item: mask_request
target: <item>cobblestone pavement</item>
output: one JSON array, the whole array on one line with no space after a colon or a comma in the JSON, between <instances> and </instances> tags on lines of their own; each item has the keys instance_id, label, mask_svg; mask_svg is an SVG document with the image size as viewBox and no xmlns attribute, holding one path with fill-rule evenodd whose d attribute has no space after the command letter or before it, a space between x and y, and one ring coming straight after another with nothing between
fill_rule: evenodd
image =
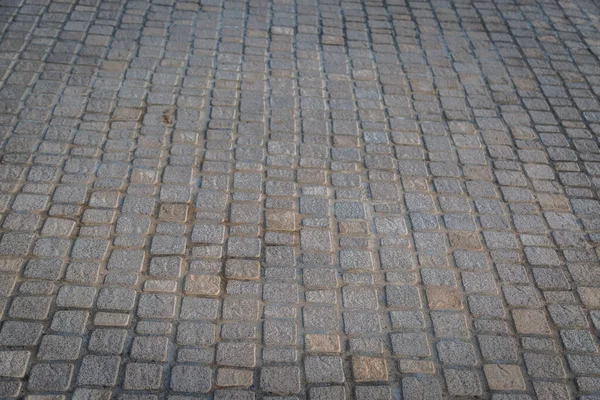
<instances>
[{"instance_id":1,"label":"cobblestone pavement","mask_svg":"<svg viewBox=\"0 0 600 400\"><path fill-rule=\"evenodd\" d=\"M600 327L600 268L595 247L600 243L600 27L598 6L586 0L271 0L131 1L115 0L0 0L0 136L2 140L0 172L0 397L35 400L168 399L250 400L259 399L359 400L477 398L500 400L600 399L600 359L597 334Z\"/></svg>"}]
</instances>

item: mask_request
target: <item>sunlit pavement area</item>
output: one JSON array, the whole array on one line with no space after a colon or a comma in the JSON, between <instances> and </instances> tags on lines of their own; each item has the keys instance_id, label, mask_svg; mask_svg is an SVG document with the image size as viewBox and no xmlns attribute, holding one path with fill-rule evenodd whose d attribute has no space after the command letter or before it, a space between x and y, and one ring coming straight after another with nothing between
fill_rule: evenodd
<instances>
[{"instance_id":1,"label":"sunlit pavement area","mask_svg":"<svg viewBox=\"0 0 600 400\"><path fill-rule=\"evenodd\" d=\"M0 397L33 400L181 400L185 399L432 400L449 398L507 400L600 400L600 361L597 332L600 327L600 267L596 248L600 241L600 25L598 5L586 0L458 0L454 1L286 0L115 1L105 0L0 0L0 317Z\"/></svg>"}]
</instances>

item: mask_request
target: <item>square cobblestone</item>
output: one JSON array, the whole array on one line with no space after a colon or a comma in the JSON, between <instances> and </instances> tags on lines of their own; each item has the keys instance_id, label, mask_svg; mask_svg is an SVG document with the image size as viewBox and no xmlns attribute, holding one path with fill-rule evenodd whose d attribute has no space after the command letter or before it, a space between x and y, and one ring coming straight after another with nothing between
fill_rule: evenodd
<instances>
[{"instance_id":1,"label":"square cobblestone","mask_svg":"<svg viewBox=\"0 0 600 400\"><path fill-rule=\"evenodd\" d=\"M386 381L388 378L388 373L385 359L372 357L358 356L352 357L352 365L353 377L357 382L370 381Z\"/></svg>"},{"instance_id":2,"label":"square cobblestone","mask_svg":"<svg viewBox=\"0 0 600 400\"><path fill-rule=\"evenodd\" d=\"M119 357L115 356L90 356L92 355L84 357L79 371L77 383L81 385L103 386L108 387L115 385L116 383L119 366Z\"/></svg>"},{"instance_id":3,"label":"square cobblestone","mask_svg":"<svg viewBox=\"0 0 600 400\"><path fill-rule=\"evenodd\" d=\"M154 390L162 388L162 369L163 371L162 365L141 363L128 363L125 369L125 375L123 387L128 390Z\"/></svg>"},{"instance_id":4,"label":"square cobblestone","mask_svg":"<svg viewBox=\"0 0 600 400\"><path fill-rule=\"evenodd\" d=\"M31 355L30 351L2 351L0 354L0 376L5 377L17 378L21 378L25 376L26 369Z\"/></svg>"},{"instance_id":5,"label":"square cobblestone","mask_svg":"<svg viewBox=\"0 0 600 400\"><path fill-rule=\"evenodd\" d=\"M190 365L178 365L172 368L170 384L171 389L177 392L195 392L206 393L211 389L212 383L212 372L210 368Z\"/></svg>"},{"instance_id":6,"label":"square cobblestone","mask_svg":"<svg viewBox=\"0 0 600 400\"><path fill-rule=\"evenodd\" d=\"M518 2L488 1L382 2L205 0L201 2L28 1L6 0L0 7L0 136L3 140L0 179L0 397L33 400L183 399L246 400L366 400L472 398L503 400L595 398L600 390L597 332L600 327L600 273L596 248L600 240L600 130L599 7L588 0Z\"/></svg>"},{"instance_id":7,"label":"square cobblestone","mask_svg":"<svg viewBox=\"0 0 600 400\"><path fill-rule=\"evenodd\" d=\"M263 367L261 370L260 382L261 388L267 392L279 395L283 395L296 394L300 392L300 372L298 368L294 366L282 366L280 367Z\"/></svg>"},{"instance_id":8,"label":"square cobblestone","mask_svg":"<svg viewBox=\"0 0 600 400\"><path fill-rule=\"evenodd\" d=\"M45 364L36 364L32 366L28 382L28 389L36 391L64 391L68 389L71 383L73 371L73 365L69 364Z\"/></svg>"},{"instance_id":9,"label":"square cobblestone","mask_svg":"<svg viewBox=\"0 0 600 400\"><path fill-rule=\"evenodd\" d=\"M327 382L330 383L341 383L345 381L341 358L334 356L309 356L304 361L306 378L308 382L313 383Z\"/></svg>"},{"instance_id":10,"label":"square cobblestone","mask_svg":"<svg viewBox=\"0 0 600 400\"><path fill-rule=\"evenodd\" d=\"M526 389L522 374L519 366L515 365L492 364L488 364L483 367L489 388L493 390L520 390L522 391Z\"/></svg>"},{"instance_id":11,"label":"square cobblestone","mask_svg":"<svg viewBox=\"0 0 600 400\"><path fill-rule=\"evenodd\" d=\"M221 342L217 347L217 364L226 366L247 367L254 367L256 362L256 348L254 344L250 343L233 343Z\"/></svg>"}]
</instances>

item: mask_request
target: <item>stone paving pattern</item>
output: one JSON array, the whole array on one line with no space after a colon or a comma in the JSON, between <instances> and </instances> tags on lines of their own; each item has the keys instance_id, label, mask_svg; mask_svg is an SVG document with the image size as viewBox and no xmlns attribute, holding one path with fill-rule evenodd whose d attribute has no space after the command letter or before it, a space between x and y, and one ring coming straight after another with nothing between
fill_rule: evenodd
<instances>
[{"instance_id":1,"label":"stone paving pattern","mask_svg":"<svg viewBox=\"0 0 600 400\"><path fill-rule=\"evenodd\" d=\"M362 400L472 398L503 400L600 400L600 359L597 334L600 327L600 269L596 247L600 242L600 26L598 5L584 0L202 0L195 2L166 0L0 0L0 136L2 140L0 172L0 397L34 400L183 399L245 400L256 399Z\"/></svg>"}]
</instances>

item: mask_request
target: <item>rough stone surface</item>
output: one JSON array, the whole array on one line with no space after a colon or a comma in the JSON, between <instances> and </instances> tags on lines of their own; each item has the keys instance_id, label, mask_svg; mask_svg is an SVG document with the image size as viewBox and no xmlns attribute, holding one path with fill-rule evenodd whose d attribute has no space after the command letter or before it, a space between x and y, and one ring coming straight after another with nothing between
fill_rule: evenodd
<instances>
[{"instance_id":1,"label":"rough stone surface","mask_svg":"<svg viewBox=\"0 0 600 400\"><path fill-rule=\"evenodd\" d=\"M388 377L388 373L385 359L372 357L356 356L352 360L352 368L354 380L358 382L367 381L385 381Z\"/></svg>"},{"instance_id":2,"label":"rough stone surface","mask_svg":"<svg viewBox=\"0 0 600 400\"><path fill-rule=\"evenodd\" d=\"M491 390L515 390L524 391L526 387L525 386L520 368L518 365L489 364L484 366L485 377Z\"/></svg>"},{"instance_id":3,"label":"rough stone surface","mask_svg":"<svg viewBox=\"0 0 600 400\"><path fill-rule=\"evenodd\" d=\"M20 378L24 377L26 371L27 365L31 355L29 351L4 351L0 353L0 376L5 377Z\"/></svg>"},{"instance_id":4,"label":"rough stone surface","mask_svg":"<svg viewBox=\"0 0 600 400\"><path fill-rule=\"evenodd\" d=\"M520 400L533 399L599 399L600 249L600 8L594 0L488 1L272 0L129 1L0 0L0 398L36 400L180 400L196 397L218 400L285 399L327 400L458 399Z\"/></svg>"}]
</instances>

